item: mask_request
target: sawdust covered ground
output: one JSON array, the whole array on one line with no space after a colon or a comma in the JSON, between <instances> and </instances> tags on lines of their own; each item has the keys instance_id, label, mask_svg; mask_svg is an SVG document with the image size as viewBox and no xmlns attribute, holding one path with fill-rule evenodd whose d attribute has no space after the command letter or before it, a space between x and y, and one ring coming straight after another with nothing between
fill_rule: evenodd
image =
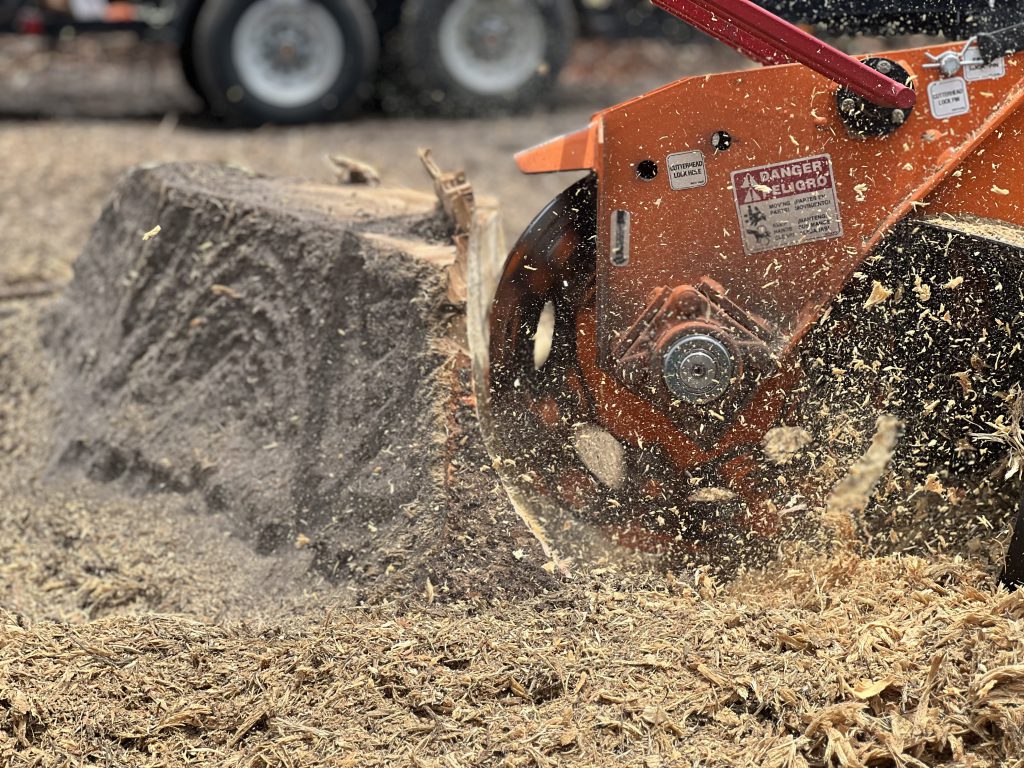
<instances>
[{"instance_id":1,"label":"sawdust covered ground","mask_svg":"<svg viewBox=\"0 0 1024 768\"><path fill-rule=\"evenodd\" d=\"M567 586L556 594L502 606L447 606L424 604L343 612L321 609L293 619L213 625L159 614L109 618L82 625L26 621L6 612L0 619L0 753L8 764L57 764L64 755L111 765L413 765L418 766L923 765L1018 765L1023 724L1024 670L1021 653L1024 596L992 592L986 577L966 565L912 559L867 561L843 555L830 562L781 568L770 576L723 590L707 580L690 587L671 582L636 583L606 572Z\"/></svg>"},{"instance_id":2,"label":"sawdust covered ground","mask_svg":"<svg viewBox=\"0 0 1024 768\"><path fill-rule=\"evenodd\" d=\"M176 496L123 497L91 484L59 489L41 481L51 428L44 357L38 341L38 300L8 305L0 348L4 448L0 464L0 519L8 535L0 542L0 756L5 764L60 765L65 758L118 766L237 765L661 765L1002 765L1019 758L1024 716L1024 594L994 591L990 572L946 557L865 559L839 545L830 558L797 549L762 573L725 586L700 573L640 578L602 569L512 600L447 603L442 580L369 608L342 607L347 597L306 570L302 549L260 558L232 535L224 520L191 512ZM539 567L526 557L523 571Z\"/></svg>"},{"instance_id":3,"label":"sawdust covered ground","mask_svg":"<svg viewBox=\"0 0 1024 768\"><path fill-rule=\"evenodd\" d=\"M514 600L447 603L441 582L370 607L342 608L348 597L309 571L305 549L256 556L216 515L200 514L175 495L126 496L90 483L57 488L43 481L54 420L38 320L49 298L0 302L0 634L0 765L215 766L550 766L1020 765L1024 755L1024 595L997 591L988 570L948 556L864 558L851 541L837 541L830 555L795 548L767 570L725 586L700 573L638 578L607 569L541 587ZM0 124L0 148L10 171L0 176L4 201L0 270L5 288L61 283L114 179L133 161L175 157L223 159L289 175L324 175L323 150L360 154L398 172L415 135L466 143L449 123L415 121L379 124L373 120L348 126L225 134L152 122L35 122ZM486 175L486 161L523 142L525 132L547 135L555 123L579 123L573 112L487 125L489 139L469 153L486 190L496 192L513 171ZM525 218L544 202L511 195L512 220Z\"/></svg>"}]
</instances>

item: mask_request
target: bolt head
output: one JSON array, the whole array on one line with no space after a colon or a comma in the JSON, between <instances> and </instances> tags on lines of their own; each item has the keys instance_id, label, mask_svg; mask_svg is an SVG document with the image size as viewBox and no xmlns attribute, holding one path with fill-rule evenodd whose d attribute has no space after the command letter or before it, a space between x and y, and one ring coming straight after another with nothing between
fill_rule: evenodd
<instances>
[{"instance_id":1,"label":"bolt head","mask_svg":"<svg viewBox=\"0 0 1024 768\"><path fill-rule=\"evenodd\" d=\"M887 75L891 73L893 69L893 66L891 61L884 59L882 59L877 62L876 66L876 70L882 74Z\"/></svg>"},{"instance_id":2,"label":"bolt head","mask_svg":"<svg viewBox=\"0 0 1024 768\"><path fill-rule=\"evenodd\" d=\"M947 77L951 77L959 73L962 67L962 63L959 54L952 52L947 52L940 57L939 64L939 69L943 76Z\"/></svg>"},{"instance_id":3,"label":"bolt head","mask_svg":"<svg viewBox=\"0 0 1024 768\"><path fill-rule=\"evenodd\" d=\"M891 120L893 124L898 125L902 125L906 120L906 114L904 110L900 109L894 109L891 114Z\"/></svg>"},{"instance_id":4,"label":"bolt head","mask_svg":"<svg viewBox=\"0 0 1024 768\"><path fill-rule=\"evenodd\" d=\"M856 111L857 107L857 101L852 98L844 98L840 104L840 108L843 112L848 113L852 113Z\"/></svg>"},{"instance_id":5,"label":"bolt head","mask_svg":"<svg viewBox=\"0 0 1024 768\"><path fill-rule=\"evenodd\" d=\"M663 374L666 385L674 397L694 405L707 404L722 397L730 389L735 371L735 363L729 350L722 342L708 335L696 333L684 337L674 342L665 354L663 361Z\"/></svg>"}]
</instances>

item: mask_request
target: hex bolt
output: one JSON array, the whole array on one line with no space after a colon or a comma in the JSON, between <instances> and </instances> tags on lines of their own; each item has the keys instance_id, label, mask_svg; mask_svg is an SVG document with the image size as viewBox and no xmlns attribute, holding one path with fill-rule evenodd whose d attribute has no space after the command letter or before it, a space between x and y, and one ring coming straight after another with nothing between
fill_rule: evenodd
<instances>
[{"instance_id":1,"label":"hex bolt","mask_svg":"<svg viewBox=\"0 0 1024 768\"><path fill-rule=\"evenodd\" d=\"M906 120L906 114L904 110L900 109L894 109L891 114L891 120L893 124L898 125L902 125Z\"/></svg>"},{"instance_id":2,"label":"hex bolt","mask_svg":"<svg viewBox=\"0 0 1024 768\"><path fill-rule=\"evenodd\" d=\"M939 59L940 71L945 77L951 77L957 74L961 71L963 64L959 55L950 51Z\"/></svg>"},{"instance_id":3,"label":"hex bolt","mask_svg":"<svg viewBox=\"0 0 1024 768\"><path fill-rule=\"evenodd\" d=\"M891 61L884 59L882 59L877 62L876 66L876 70L882 74L887 75L891 73L893 69L893 66Z\"/></svg>"},{"instance_id":4,"label":"hex bolt","mask_svg":"<svg viewBox=\"0 0 1024 768\"><path fill-rule=\"evenodd\" d=\"M851 113L855 112L857 107L857 103L855 99L851 98L844 98L840 104L840 108L843 112L847 113Z\"/></svg>"}]
</instances>

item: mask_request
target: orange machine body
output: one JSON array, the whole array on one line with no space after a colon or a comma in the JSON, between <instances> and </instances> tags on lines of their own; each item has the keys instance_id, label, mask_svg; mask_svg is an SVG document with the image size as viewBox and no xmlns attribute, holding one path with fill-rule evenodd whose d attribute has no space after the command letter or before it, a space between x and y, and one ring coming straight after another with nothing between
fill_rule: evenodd
<instances>
[{"instance_id":1,"label":"orange machine body","mask_svg":"<svg viewBox=\"0 0 1024 768\"><path fill-rule=\"evenodd\" d=\"M955 79L925 66L942 53L962 50L960 44L885 53L910 73L919 98L916 108L891 135L865 138L851 134L838 112L835 84L801 65L786 65L684 79L595 115L589 127L520 154L516 159L525 173L591 169L598 177L598 227L594 312L581 316L578 351L604 427L622 440L659 444L683 471L756 443L777 417L800 374L788 364L803 337L887 233L908 215L951 213L990 217L1024 226L1024 57L1010 57L991 65L968 67ZM775 364L774 373L761 379L738 413L722 418L709 407L706 418L728 422L711 442L681 428L637 386L626 386L613 349L643 317L655 290L713 284L725 300L756 320ZM629 226L626 241L615 227Z\"/></svg>"}]
</instances>

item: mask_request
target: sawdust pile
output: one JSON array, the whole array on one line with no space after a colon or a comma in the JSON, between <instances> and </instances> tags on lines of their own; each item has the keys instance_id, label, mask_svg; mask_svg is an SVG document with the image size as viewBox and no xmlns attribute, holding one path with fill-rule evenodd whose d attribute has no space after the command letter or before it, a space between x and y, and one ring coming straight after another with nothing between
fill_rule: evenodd
<instances>
[{"instance_id":1,"label":"sawdust pile","mask_svg":"<svg viewBox=\"0 0 1024 768\"><path fill-rule=\"evenodd\" d=\"M987 576L962 563L911 558L864 560L849 555L789 570L725 589L702 577L689 587L675 581L638 583L605 571L548 596L510 605L406 605L345 612L327 611L277 623L212 625L170 616L115 617L79 626L26 621L8 613L0 616L0 757L5 765L57 765L87 762L121 766L369 766L738 765L1007 766L1024 757L1024 593L993 592Z\"/></svg>"}]
</instances>

